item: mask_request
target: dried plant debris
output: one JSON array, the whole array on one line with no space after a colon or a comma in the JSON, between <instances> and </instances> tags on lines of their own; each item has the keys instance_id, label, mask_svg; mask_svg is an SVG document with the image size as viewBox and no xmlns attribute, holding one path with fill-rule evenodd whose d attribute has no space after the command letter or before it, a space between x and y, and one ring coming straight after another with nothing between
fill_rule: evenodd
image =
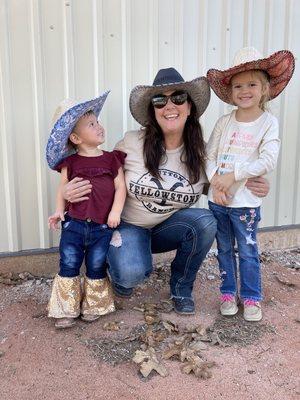
<instances>
[{"instance_id":1,"label":"dried plant debris","mask_svg":"<svg viewBox=\"0 0 300 400\"><path fill-rule=\"evenodd\" d=\"M274 261L285 267L290 268L297 270L299 270L300 268L300 247L288 250L284 250L266 251L262 252L260 256L260 261L263 263L272 262Z\"/></svg>"},{"instance_id":2,"label":"dried plant debris","mask_svg":"<svg viewBox=\"0 0 300 400\"><path fill-rule=\"evenodd\" d=\"M2 283L8 285L18 285L28 280L32 280L36 278L31 274L28 272L14 273L16 272L10 272L8 273L0 273L0 283Z\"/></svg>"},{"instance_id":3,"label":"dried plant debris","mask_svg":"<svg viewBox=\"0 0 300 400\"><path fill-rule=\"evenodd\" d=\"M133 360L135 363L140 364L140 371L143 376L145 378L149 376L152 371L156 371L157 373L163 377L165 377L168 375L168 371L164 365L159 361L156 355L154 348L150 347L145 351L137 350L134 355Z\"/></svg>"},{"instance_id":4,"label":"dried plant debris","mask_svg":"<svg viewBox=\"0 0 300 400\"><path fill-rule=\"evenodd\" d=\"M275 277L278 282L286 286L294 288L297 286L295 283L291 282L287 279L285 277L276 275Z\"/></svg>"},{"instance_id":5,"label":"dried plant debris","mask_svg":"<svg viewBox=\"0 0 300 400\"><path fill-rule=\"evenodd\" d=\"M182 372L187 374L194 373L196 377L203 379L208 379L212 377L212 374L210 370L212 367L216 365L216 363L215 362L211 362L203 361L197 356L193 355L181 368Z\"/></svg>"},{"instance_id":6,"label":"dried plant debris","mask_svg":"<svg viewBox=\"0 0 300 400\"><path fill-rule=\"evenodd\" d=\"M103 330L112 331L116 331L120 330L121 326L123 323L123 321L110 321L112 322L107 322L103 324Z\"/></svg>"},{"instance_id":7,"label":"dried plant debris","mask_svg":"<svg viewBox=\"0 0 300 400\"><path fill-rule=\"evenodd\" d=\"M93 338L82 341L92 352L93 356L105 362L115 365L126 362L131 361L134 355L136 350L140 349L141 343L140 337L147 330L147 325L137 325L128 335L124 337L120 337L116 339L108 338Z\"/></svg>"},{"instance_id":8,"label":"dried plant debris","mask_svg":"<svg viewBox=\"0 0 300 400\"><path fill-rule=\"evenodd\" d=\"M215 341L221 341L218 344L230 346L231 345L245 346L253 344L255 342L266 333L276 333L274 326L261 322L254 323L245 321L241 315L237 315L230 318L223 317L219 317L212 326L208 328L208 332L213 344L215 339Z\"/></svg>"}]
</instances>

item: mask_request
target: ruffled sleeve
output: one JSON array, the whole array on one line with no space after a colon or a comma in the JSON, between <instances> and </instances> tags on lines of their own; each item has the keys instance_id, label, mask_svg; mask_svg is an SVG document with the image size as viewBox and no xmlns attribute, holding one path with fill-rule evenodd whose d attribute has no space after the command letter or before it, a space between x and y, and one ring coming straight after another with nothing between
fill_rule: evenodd
<instances>
[{"instance_id":1,"label":"ruffled sleeve","mask_svg":"<svg viewBox=\"0 0 300 400\"><path fill-rule=\"evenodd\" d=\"M68 157L64 159L60 162L60 163L55 166L54 169L55 170L60 173L62 169L62 168L66 167L70 167L69 157Z\"/></svg>"},{"instance_id":2,"label":"ruffled sleeve","mask_svg":"<svg viewBox=\"0 0 300 400\"><path fill-rule=\"evenodd\" d=\"M112 154L112 162L111 166L114 178L118 175L118 171L121 166L122 168L125 162L126 154L122 151L118 150L113 150L111 154Z\"/></svg>"}]
</instances>

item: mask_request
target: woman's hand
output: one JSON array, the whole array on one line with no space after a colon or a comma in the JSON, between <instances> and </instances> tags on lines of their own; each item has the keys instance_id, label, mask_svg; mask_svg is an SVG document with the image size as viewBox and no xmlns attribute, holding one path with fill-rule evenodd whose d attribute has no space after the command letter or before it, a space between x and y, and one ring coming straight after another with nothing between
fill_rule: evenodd
<instances>
[{"instance_id":1,"label":"woman's hand","mask_svg":"<svg viewBox=\"0 0 300 400\"><path fill-rule=\"evenodd\" d=\"M92 189L92 186L88 180L83 180L83 178L74 177L71 181L70 181L62 187L62 194L65 200L66 200L72 203L75 203L89 199L89 197L85 195L90 193Z\"/></svg>"},{"instance_id":2,"label":"woman's hand","mask_svg":"<svg viewBox=\"0 0 300 400\"><path fill-rule=\"evenodd\" d=\"M269 192L270 188L270 186L269 182L266 178L260 177L256 177L252 178L249 178L247 181L246 186L252 193L253 194L258 197L266 197Z\"/></svg>"}]
</instances>

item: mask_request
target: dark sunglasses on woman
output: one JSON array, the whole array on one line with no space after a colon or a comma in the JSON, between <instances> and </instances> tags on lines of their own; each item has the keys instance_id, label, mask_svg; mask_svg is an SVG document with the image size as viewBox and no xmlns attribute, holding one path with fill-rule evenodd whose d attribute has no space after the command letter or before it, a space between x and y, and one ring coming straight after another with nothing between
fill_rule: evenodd
<instances>
[{"instance_id":1,"label":"dark sunglasses on woman","mask_svg":"<svg viewBox=\"0 0 300 400\"><path fill-rule=\"evenodd\" d=\"M151 102L154 107L160 109L166 106L167 103L169 99L170 99L173 104L178 105L182 105L186 102L188 98L188 94L186 92L182 91L177 91L168 96L161 94L156 95L152 97Z\"/></svg>"}]
</instances>

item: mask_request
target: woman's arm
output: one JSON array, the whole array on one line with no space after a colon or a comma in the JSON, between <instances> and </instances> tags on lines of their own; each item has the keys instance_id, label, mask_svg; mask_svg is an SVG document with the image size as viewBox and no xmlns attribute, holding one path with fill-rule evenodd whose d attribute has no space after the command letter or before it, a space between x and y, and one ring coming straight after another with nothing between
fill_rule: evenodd
<instances>
[{"instance_id":1,"label":"woman's arm","mask_svg":"<svg viewBox=\"0 0 300 400\"><path fill-rule=\"evenodd\" d=\"M256 177L247 179L246 186L252 193L253 194L258 197L265 197L268 195L270 188L270 184L268 180L266 178L259 176L260 177Z\"/></svg>"},{"instance_id":2,"label":"woman's arm","mask_svg":"<svg viewBox=\"0 0 300 400\"><path fill-rule=\"evenodd\" d=\"M124 174L122 167L120 167L118 171L118 175L117 176L114 180L115 190L114 200L110 213L109 212L107 223L110 228L116 228L120 223L121 218L120 217L122 212L126 197L126 193L127 194L125 181Z\"/></svg>"}]
</instances>

